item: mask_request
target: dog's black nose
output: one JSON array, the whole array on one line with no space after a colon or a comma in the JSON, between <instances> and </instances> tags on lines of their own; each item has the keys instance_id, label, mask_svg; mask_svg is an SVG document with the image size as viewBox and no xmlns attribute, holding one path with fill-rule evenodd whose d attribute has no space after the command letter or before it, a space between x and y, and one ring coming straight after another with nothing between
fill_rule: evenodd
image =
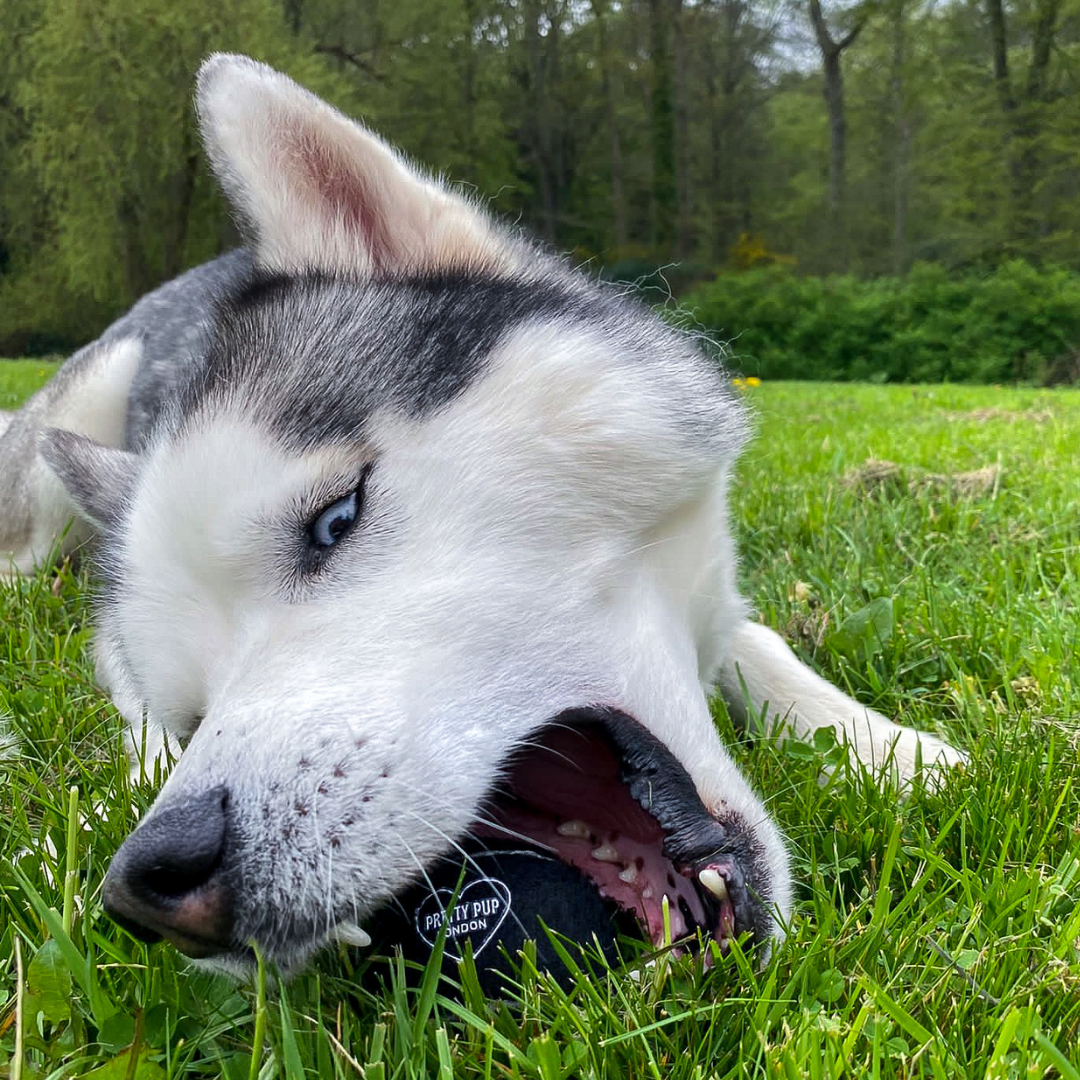
<instances>
[{"instance_id":1,"label":"dog's black nose","mask_svg":"<svg viewBox=\"0 0 1080 1080\"><path fill-rule=\"evenodd\" d=\"M150 942L165 938L190 957L206 957L228 948L232 926L231 892L225 866L229 795L225 787L216 787L187 800L165 807L136 829L121 847L111 863L103 888L103 904L112 918L139 939Z\"/></svg>"}]
</instances>

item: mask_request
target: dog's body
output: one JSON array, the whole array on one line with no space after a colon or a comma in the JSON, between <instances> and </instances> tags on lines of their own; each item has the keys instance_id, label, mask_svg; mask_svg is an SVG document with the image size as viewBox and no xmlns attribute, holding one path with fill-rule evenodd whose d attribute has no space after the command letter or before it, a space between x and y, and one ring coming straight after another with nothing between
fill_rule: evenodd
<instances>
[{"instance_id":1,"label":"dog's body","mask_svg":"<svg viewBox=\"0 0 1080 1080\"><path fill-rule=\"evenodd\" d=\"M42 561L76 506L97 536L105 589L97 636L98 673L133 728L135 745L157 754L166 734L187 744L151 813L118 854L106 885L106 903L122 921L230 965L253 938L283 967L296 967L327 937L357 938L357 925L465 837L505 833L551 847L657 933L663 890L686 905L675 929L778 935L791 900L783 838L717 738L706 697L717 682L734 708L780 716L802 734L827 725L848 738L860 757L909 778L917 760L948 765L958 752L863 708L805 668L775 634L745 617L726 517L726 483L747 429L742 410L711 362L643 307L595 285L490 221L480 209L414 173L372 136L273 71L240 58L214 57L200 73L199 113L212 162L253 243L159 289L79 355L0 432L0 543L20 571Z\"/></svg>"}]
</instances>

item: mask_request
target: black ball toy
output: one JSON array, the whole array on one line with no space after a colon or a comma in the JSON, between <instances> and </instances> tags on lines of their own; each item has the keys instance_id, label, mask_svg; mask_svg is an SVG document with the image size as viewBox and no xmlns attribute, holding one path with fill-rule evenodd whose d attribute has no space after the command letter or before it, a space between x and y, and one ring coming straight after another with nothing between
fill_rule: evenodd
<instances>
[{"instance_id":1,"label":"black ball toy","mask_svg":"<svg viewBox=\"0 0 1080 1080\"><path fill-rule=\"evenodd\" d=\"M572 866L541 852L511 845L478 845L459 859L446 860L380 912L370 926L375 953L391 957L398 948L406 960L427 964L443 923L447 919L442 971L453 978L469 941L482 990L491 997L505 991L505 976L513 971L507 957L516 958L526 939L535 941L538 967L565 981L569 976L543 927L571 940L590 945L595 941L611 964L617 961L616 938L623 933L641 937L635 919L599 895L594 884ZM371 969L377 976L386 966L376 961Z\"/></svg>"}]
</instances>

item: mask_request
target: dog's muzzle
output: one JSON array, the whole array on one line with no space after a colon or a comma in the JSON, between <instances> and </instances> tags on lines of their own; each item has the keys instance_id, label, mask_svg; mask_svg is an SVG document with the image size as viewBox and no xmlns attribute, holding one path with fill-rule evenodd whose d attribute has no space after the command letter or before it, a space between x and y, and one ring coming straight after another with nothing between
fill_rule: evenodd
<instances>
[{"instance_id":1,"label":"dog's muzzle","mask_svg":"<svg viewBox=\"0 0 1080 1080\"><path fill-rule=\"evenodd\" d=\"M636 924L654 946L727 951L733 939L744 935L752 942L766 942L774 932L769 872L752 821L703 805L688 771L665 746L632 717L615 710L597 707L566 711L534 733L504 762L497 785L480 804L474 824L460 840L462 851L497 850L511 842L518 856L531 852L544 857L552 883L562 881L566 897L594 893L619 916L612 925ZM190 957L247 956L247 942L236 940L239 927L252 924L252 912L238 911L233 877L244 860L239 830L230 828L229 792L216 787L152 813L125 842L112 862L104 886L104 907L115 920L144 942L166 939ZM292 926L277 943L306 952L321 937L310 923L301 926L286 912L261 913L276 925ZM416 882L403 879L391 906L402 907L401 898ZM417 899L419 919L429 899ZM440 890L430 886L437 902Z\"/></svg>"}]
</instances>

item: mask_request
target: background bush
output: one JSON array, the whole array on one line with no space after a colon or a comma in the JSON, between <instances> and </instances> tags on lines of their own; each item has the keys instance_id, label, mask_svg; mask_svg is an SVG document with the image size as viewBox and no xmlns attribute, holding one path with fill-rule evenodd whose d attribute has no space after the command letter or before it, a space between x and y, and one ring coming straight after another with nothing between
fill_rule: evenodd
<instances>
[{"instance_id":1,"label":"background bush","mask_svg":"<svg viewBox=\"0 0 1080 1080\"><path fill-rule=\"evenodd\" d=\"M941 265L917 264L905 278L888 277L866 282L852 276L800 277L781 267L722 275L684 297L681 306L714 338L728 345L730 366L743 373L774 379L828 379L891 382L1021 382L1052 383L1076 380L1080 366L1080 274L1065 269L1038 269L1023 261L1011 261L990 272L957 275Z\"/></svg>"}]
</instances>

